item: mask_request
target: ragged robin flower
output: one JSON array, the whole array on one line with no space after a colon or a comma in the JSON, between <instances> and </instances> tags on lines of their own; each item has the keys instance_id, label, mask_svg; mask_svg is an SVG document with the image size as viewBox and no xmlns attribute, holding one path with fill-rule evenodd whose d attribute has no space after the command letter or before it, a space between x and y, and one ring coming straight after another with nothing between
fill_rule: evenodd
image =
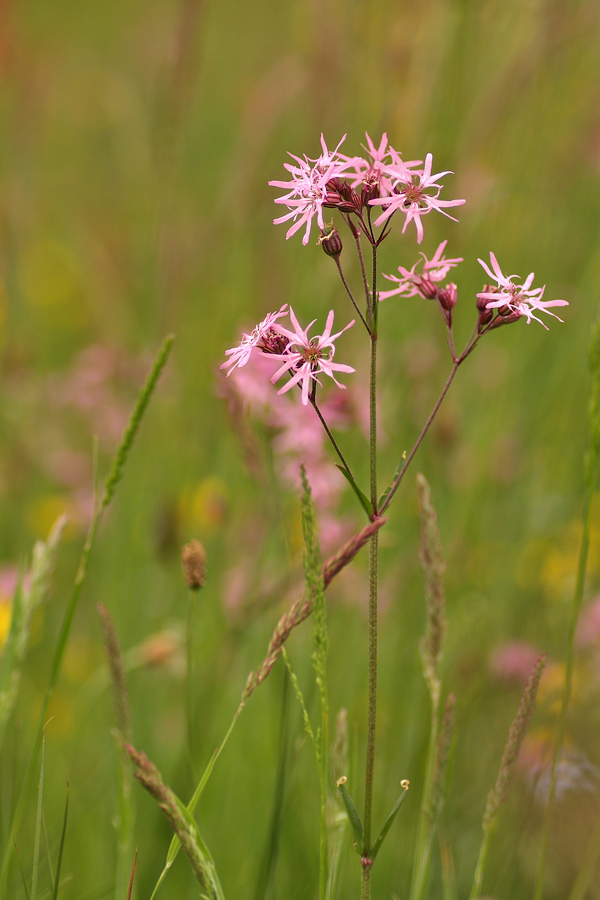
<instances>
[{"instance_id":1,"label":"ragged robin flower","mask_svg":"<svg viewBox=\"0 0 600 900\"><path fill-rule=\"evenodd\" d=\"M269 313L262 322L257 325L250 334L244 333L240 344L236 347L225 351L225 355L231 357L219 367L223 369L229 369L227 377L236 367L240 368L246 365L254 348L267 352L278 353L284 349L280 335L273 330L274 323L286 313L288 303L284 303L278 312Z\"/></svg>"},{"instance_id":2,"label":"ragged robin flower","mask_svg":"<svg viewBox=\"0 0 600 900\"><path fill-rule=\"evenodd\" d=\"M408 297L418 295L430 298L436 296L437 289L434 283L444 280L450 269L462 262L463 258L446 259L442 254L448 241L444 241L439 245L430 261L421 251L422 260L416 262L410 270L402 266L397 267L401 278L391 275L383 274L386 279L397 282L397 287L389 291L379 291L379 301L398 294ZM417 267L422 265L422 274L415 271Z\"/></svg>"},{"instance_id":3,"label":"ragged robin flower","mask_svg":"<svg viewBox=\"0 0 600 900\"><path fill-rule=\"evenodd\" d=\"M293 223L286 233L286 240L305 225L305 231L302 242L305 246L308 242L313 218L316 216L318 227L324 230L323 208L328 202L328 182L344 173L354 162L353 158L345 157L338 153L339 148L345 139L345 134L334 151L329 151L322 134L321 136L322 154L316 159L311 159L306 156L302 159L290 154L297 164L285 163L284 167L291 173L291 181L269 181L270 186L280 187L288 191L285 195L276 199L275 203L286 205L290 211L281 217L274 219L274 224L279 224L292 219Z\"/></svg>"},{"instance_id":4,"label":"ragged robin flower","mask_svg":"<svg viewBox=\"0 0 600 900\"><path fill-rule=\"evenodd\" d=\"M541 301L546 287L531 289L535 273L530 273L522 285L516 284L512 280L519 277L515 275L505 276L502 272L494 254L490 252L491 269L482 259L477 259L490 278L497 283L497 286L487 286L487 290L477 294L478 301L488 310L500 310L502 316L512 321L525 316L529 325L533 318L548 329L544 322L536 316L534 312L544 312L562 321L557 315L549 311L548 307L559 306L567 306L568 302L560 299L549 301Z\"/></svg>"},{"instance_id":5,"label":"ragged robin flower","mask_svg":"<svg viewBox=\"0 0 600 900\"><path fill-rule=\"evenodd\" d=\"M423 170L413 171L398 157L394 164L383 167L385 173L392 181L392 190L389 196L369 200L371 206L380 205L383 210L380 216L375 220L374 225L379 226L385 223L397 210L406 216L402 231L404 232L411 221L415 222L418 243L422 242L424 232L421 217L433 210L437 210L450 218L454 218L444 209L464 204L466 200L440 200L439 195L443 185L437 183L444 175L451 174L448 170L432 176L432 153L426 155Z\"/></svg>"},{"instance_id":6,"label":"ragged robin flower","mask_svg":"<svg viewBox=\"0 0 600 900\"><path fill-rule=\"evenodd\" d=\"M333 310L329 312L324 332L319 336L309 337L308 332L316 320L312 321L306 329L302 329L291 306L290 317L295 330L291 331L278 324L273 327L289 341L284 352L278 356L283 363L270 379L274 384L286 373L290 374L290 379L277 393L283 393L300 383L302 390L302 403L307 406L311 389L316 383L320 384L319 374L328 375L341 389L346 387L337 381L334 372L350 373L355 371L353 367L333 362L336 340L340 335L354 324L354 319L338 333L331 335L334 317Z\"/></svg>"}]
</instances>

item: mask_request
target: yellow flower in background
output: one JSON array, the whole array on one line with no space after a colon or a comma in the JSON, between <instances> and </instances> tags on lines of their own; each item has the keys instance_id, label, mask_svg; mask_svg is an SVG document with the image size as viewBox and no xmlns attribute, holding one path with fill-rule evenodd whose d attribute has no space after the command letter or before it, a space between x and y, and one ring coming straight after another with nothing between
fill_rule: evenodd
<instances>
[{"instance_id":1,"label":"yellow flower in background","mask_svg":"<svg viewBox=\"0 0 600 900\"><path fill-rule=\"evenodd\" d=\"M87 307L83 301L84 293L82 275L69 247L55 240L40 240L29 245L25 249L19 274L19 280L23 294L33 308L51 313L53 324L71 329L80 327L87 319Z\"/></svg>"},{"instance_id":2,"label":"yellow flower in background","mask_svg":"<svg viewBox=\"0 0 600 900\"><path fill-rule=\"evenodd\" d=\"M553 540L545 539L531 541L524 549L517 570L517 579L522 588L541 587L549 600L570 600L574 587L579 558L582 533L581 521L572 521L565 526L561 535ZM593 523L590 530L590 540L588 558L588 574L592 576L600 574L600 523Z\"/></svg>"},{"instance_id":3,"label":"yellow flower in background","mask_svg":"<svg viewBox=\"0 0 600 900\"><path fill-rule=\"evenodd\" d=\"M12 613L12 596L8 597L6 595L0 594L0 650L4 647L10 628Z\"/></svg>"},{"instance_id":4,"label":"yellow flower in background","mask_svg":"<svg viewBox=\"0 0 600 900\"><path fill-rule=\"evenodd\" d=\"M223 526L227 516L229 503L227 487L223 479L216 476L208 476L195 486L184 491L179 502L179 519L192 530L196 529L203 533L214 531Z\"/></svg>"},{"instance_id":5,"label":"yellow flower in background","mask_svg":"<svg viewBox=\"0 0 600 900\"><path fill-rule=\"evenodd\" d=\"M31 533L37 538L43 538L48 534L52 526L61 515L66 514L68 518L65 533L66 538L73 538L80 533L82 523L80 522L78 512L75 508L73 502L66 496L62 494L46 494L33 499L26 512L26 520Z\"/></svg>"},{"instance_id":6,"label":"yellow flower in background","mask_svg":"<svg viewBox=\"0 0 600 900\"><path fill-rule=\"evenodd\" d=\"M16 567L12 565L0 566L0 652L4 646L11 626L13 600L18 581L18 571Z\"/></svg>"}]
</instances>

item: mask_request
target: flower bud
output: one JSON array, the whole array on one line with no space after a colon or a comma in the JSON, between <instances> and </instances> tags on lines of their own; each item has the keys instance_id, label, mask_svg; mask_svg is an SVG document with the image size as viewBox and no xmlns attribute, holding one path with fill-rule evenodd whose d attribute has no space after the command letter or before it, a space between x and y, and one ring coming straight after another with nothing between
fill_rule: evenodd
<instances>
[{"instance_id":1,"label":"flower bud","mask_svg":"<svg viewBox=\"0 0 600 900\"><path fill-rule=\"evenodd\" d=\"M378 178L375 180L367 180L363 185L361 192L361 203L366 207L371 199L379 199L381 195L379 180Z\"/></svg>"},{"instance_id":2,"label":"flower bud","mask_svg":"<svg viewBox=\"0 0 600 900\"><path fill-rule=\"evenodd\" d=\"M318 242L322 247L326 255L336 259L342 253L342 243L341 238L337 229L334 225L326 225L324 229L321 230Z\"/></svg>"},{"instance_id":3,"label":"flower bud","mask_svg":"<svg viewBox=\"0 0 600 900\"><path fill-rule=\"evenodd\" d=\"M450 313L454 308L457 301L457 287L455 283L450 283L443 290L439 291L437 297L441 307Z\"/></svg>"},{"instance_id":4,"label":"flower bud","mask_svg":"<svg viewBox=\"0 0 600 900\"><path fill-rule=\"evenodd\" d=\"M476 299L477 309L481 312L487 309L487 304L491 302L489 297L485 297L478 294ZM499 291L498 287L494 285L493 286L488 283L484 287L482 293L488 294L491 293L498 293Z\"/></svg>"},{"instance_id":5,"label":"flower bud","mask_svg":"<svg viewBox=\"0 0 600 900\"><path fill-rule=\"evenodd\" d=\"M183 547L181 556L184 578L189 588L196 591L204 585L206 577L206 553L202 544L196 540L192 540Z\"/></svg>"},{"instance_id":6,"label":"flower bud","mask_svg":"<svg viewBox=\"0 0 600 900\"><path fill-rule=\"evenodd\" d=\"M430 279L421 276L415 283L421 295L426 299L435 299L438 294L438 290L435 284Z\"/></svg>"},{"instance_id":7,"label":"flower bud","mask_svg":"<svg viewBox=\"0 0 600 900\"><path fill-rule=\"evenodd\" d=\"M521 312L513 310L509 310L507 314L499 314L495 319L489 328L491 329L515 322L523 317Z\"/></svg>"},{"instance_id":8,"label":"flower bud","mask_svg":"<svg viewBox=\"0 0 600 900\"><path fill-rule=\"evenodd\" d=\"M478 324L478 332L480 333L492 320L494 314L493 310L489 310L485 308L479 313Z\"/></svg>"}]
</instances>

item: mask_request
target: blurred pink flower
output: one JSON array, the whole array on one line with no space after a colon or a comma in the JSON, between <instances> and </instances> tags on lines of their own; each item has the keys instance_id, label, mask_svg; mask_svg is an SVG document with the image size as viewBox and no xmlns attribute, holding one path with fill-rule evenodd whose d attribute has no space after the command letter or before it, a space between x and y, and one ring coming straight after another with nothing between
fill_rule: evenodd
<instances>
[{"instance_id":1,"label":"blurred pink flower","mask_svg":"<svg viewBox=\"0 0 600 900\"><path fill-rule=\"evenodd\" d=\"M285 163L284 167L289 171L292 177L290 181L269 181L270 185L282 188L289 192L283 196L275 199L275 203L286 205L291 211L274 220L274 224L279 224L293 219L293 223L286 233L287 240L303 226L306 226L302 242L305 246L308 242L313 219L316 215L318 227L324 230L323 207L327 198L327 182L343 173L355 162L353 158L342 156L338 151L346 136L344 136L333 151L329 151L322 134L321 137L322 154L317 159L301 158L289 154L299 165Z\"/></svg>"},{"instance_id":2,"label":"blurred pink flower","mask_svg":"<svg viewBox=\"0 0 600 900\"><path fill-rule=\"evenodd\" d=\"M286 314L287 302L281 306L280 311L270 313L256 326L250 334L244 333L240 344L236 347L225 351L225 355L231 357L219 367L222 369L229 369L226 376L229 376L236 367L241 368L247 364L253 349L264 347L273 333L273 324L281 317Z\"/></svg>"},{"instance_id":3,"label":"blurred pink flower","mask_svg":"<svg viewBox=\"0 0 600 900\"><path fill-rule=\"evenodd\" d=\"M452 218L449 214L445 212L445 208L465 204L465 199L447 201L438 199L442 186L437 181L449 172L447 171L431 176L432 154L426 154L424 168L420 171L413 171L394 153L394 164L385 166L384 170L392 182L392 190L389 196L369 200L370 205L380 205L383 209L382 213L375 221L375 227L383 224L398 210L406 216L403 228L403 234L411 221L415 222L418 244L423 240L423 225L420 218L434 209Z\"/></svg>"},{"instance_id":4,"label":"blurred pink flower","mask_svg":"<svg viewBox=\"0 0 600 900\"><path fill-rule=\"evenodd\" d=\"M543 807L547 804L551 786L554 745L545 732L532 732L524 738L518 763L537 802ZM597 794L600 786L600 772L596 766L592 764L583 751L572 745L567 744L563 749L557 766L556 781L556 797L560 802L570 793L588 793Z\"/></svg>"},{"instance_id":5,"label":"blurred pink flower","mask_svg":"<svg viewBox=\"0 0 600 900\"><path fill-rule=\"evenodd\" d=\"M494 652L490 664L490 669L493 675L499 680L509 684L522 685L526 684L534 666L542 655L541 651L533 645L523 641L509 641L497 647Z\"/></svg>"},{"instance_id":6,"label":"blurred pink flower","mask_svg":"<svg viewBox=\"0 0 600 900\"><path fill-rule=\"evenodd\" d=\"M463 261L463 258L446 259L442 254L448 241L443 241L438 247L430 261L425 254L421 252L422 260L420 260L409 270L402 266L397 267L401 277L383 274L386 279L397 282L398 287L392 290L379 292L379 301L397 294L401 294L408 297L423 293L422 288L427 286L427 282L439 282L443 280L451 269ZM415 272L415 268L422 264L422 274Z\"/></svg>"},{"instance_id":7,"label":"blurred pink flower","mask_svg":"<svg viewBox=\"0 0 600 900\"><path fill-rule=\"evenodd\" d=\"M569 302L562 300L542 301L545 285L541 288L531 289L534 273L530 273L525 281L521 286L512 282L518 275L504 276L494 254L490 251L491 270L482 259L477 259L490 278L497 282L498 288L492 289L478 293L476 297L489 301L486 305L487 309L507 307L514 313L527 318L528 325L533 318L547 329L545 323L534 314L534 310L544 312L562 321L557 315L549 311L548 307L557 306L566 306Z\"/></svg>"},{"instance_id":8,"label":"blurred pink flower","mask_svg":"<svg viewBox=\"0 0 600 900\"><path fill-rule=\"evenodd\" d=\"M598 646L600 649L600 596L597 596L586 606L581 614L577 627L576 639L577 645L583 648Z\"/></svg>"},{"instance_id":9,"label":"blurred pink flower","mask_svg":"<svg viewBox=\"0 0 600 900\"><path fill-rule=\"evenodd\" d=\"M284 353L276 355L283 363L271 378L273 384L287 372L291 375L290 379L277 393L285 393L300 382L302 386L302 403L307 406L309 399L309 392L314 382L319 383L318 375L322 373L331 378L339 388L346 388L336 380L334 372L343 372L350 373L356 371L352 366L332 362L335 351L335 341L340 335L354 324L354 319L338 333L331 335L334 316L333 309L328 316L323 334L309 339L308 332L316 320L312 321L306 329L302 329L291 306L290 317L295 330L291 331L278 324L274 326L276 331L288 338L289 343Z\"/></svg>"}]
</instances>

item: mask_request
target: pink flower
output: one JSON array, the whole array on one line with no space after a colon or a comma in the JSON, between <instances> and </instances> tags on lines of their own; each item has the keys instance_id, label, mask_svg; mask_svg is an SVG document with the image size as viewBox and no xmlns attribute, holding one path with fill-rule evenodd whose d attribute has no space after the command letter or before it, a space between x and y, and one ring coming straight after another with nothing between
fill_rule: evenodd
<instances>
[{"instance_id":1,"label":"pink flower","mask_svg":"<svg viewBox=\"0 0 600 900\"><path fill-rule=\"evenodd\" d=\"M538 648L524 641L509 641L497 647L493 654L490 665L493 675L500 680L509 684L525 685L534 666L542 654Z\"/></svg>"},{"instance_id":2,"label":"pink flower","mask_svg":"<svg viewBox=\"0 0 600 900\"><path fill-rule=\"evenodd\" d=\"M398 166L402 166L402 173L410 176L410 168L421 164L421 161L412 161L404 164L399 155L388 143L387 133L383 133L379 146L375 146L370 136L366 132L367 147L364 147L370 159L366 159L359 157L352 159L347 158L349 163L353 164L356 175L349 173L353 178L352 185L353 189L360 184L371 185L378 185L382 196L388 196L392 191L393 185L390 173L393 169L396 174Z\"/></svg>"},{"instance_id":3,"label":"pink flower","mask_svg":"<svg viewBox=\"0 0 600 900\"><path fill-rule=\"evenodd\" d=\"M489 301L486 305L487 309L507 307L514 313L527 318L528 325L533 318L548 329L544 322L535 315L533 311L545 312L563 322L556 314L549 312L548 307L557 306L566 306L569 302L562 300L542 301L545 285L541 288L531 289L534 273L530 273L522 285L514 284L512 280L519 277L515 275L504 276L494 254L490 252L492 271L483 260L477 259L490 278L497 282L498 288L478 293L476 297Z\"/></svg>"},{"instance_id":4,"label":"pink flower","mask_svg":"<svg viewBox=\"0 0 600 900\"><path fill-rule=\"evenodd\" d=\"M394 160L393 164L384 166L384 173L389 176L392 182L392 190L389 196L370 200L370 205L379 205L383 207L383 212L375 221L375 227L383 224L398 210L406 215L403 234L411 220L415 222L418 243L421 243L423 236L423 226L420 218L434 209L453 219L443 208L465 204L465 199L447 201L438 199L442 186L436 182L450 171L431 176L432 154L427 154L423 170L414 172L400 158L395 152L390 150Z\"/></svg>"},{"instance_id":5,"label":"pink flower","mask_svg":"<svg viewBox=\"0 0 600 900\"><path fill-rule=\"evenodd\" d=\"M302 403L307 406L309 399L309 392L313 382L320 383L318 376L321 372L328 376L341 388L346 388L335 379L334 372L355 372L354 368L347 365L334 363L335 341L340 335L354 324L354 319L339 332L333 335L331 333L334 317L333 309L328 315L325 329L322 335L309 338L308 332L316 320L312 321L306 329L302 329L291 306L290 317L295 330L291 331L280 325L274 326L277 331L289 340L286 350L277 356L284 362L270 379L274 384L287 371L291 376L290 380L277 392L282 395L300 382L302 386Z\"/></svg>"},{"instance_id":6,"label":"pink flower","mask_svg":"<svg viewBox=\"0 0 600 900\"><path fill-rule=\"evenodd\" d=\"M443 280L451 268L462 262L463 258L446 259L442 255L448 241L443 241L438 247L433 257L430 261L424 253L419 254L423 257L423 275L415 272L416 267L421 264L421 259L409 270L401 266L397 267L402 278L383 274L386 279L397 282L398 286L394 290L379 292L379 299L382 300L397 294L402 294L408 297L423 293L422 287L428 288L426 282L438 282Z\"/></svg>"},{"instance_id":7,"label":"pink flower","mask_svg":"<svg viewBox=\"0 0 600 900\"><path fill-rule=\"evenodd\" d=\"M598 645L600 641L600 596L596 596L583 610L577 626L576 639L578 646L583 647L593 647Z\"/></svg>"},{"instance_id":8,"label":"pink flower","mask_svg":"<svg viewBox=\"0 0 600 900\"><path fill-rule=\"evenodd\" d=\"M219 367L222 369L228 368L227 377L231 374L236 367L240 368L246 365L254 348L263 349L272 342L274 323L282 316L286 314L287 302L277 312L269 313L262 322L257 325L250 334L244 333L240 344L236 347L225 351L225 355L231 357Z\"/></svg>"},{"instance_id":9,"label":"pink flower","mask_svg":"<svg viewBox=\"0 0 600 900\"><path fill-rule=\"evenodd\" d=\"M290 181L269 181L270 185L288 190L287 194L276 199L274 203L285 204L291 211L273 221L275 225L293 219L293 223L286 233L287 240L303 226L306 226L302 242L305 246L308 242L313 218L316 216L319 228L324 230L323 207L327 197L327 184L331 179L340 175L355 162L354 158L344 157L338 151L346 136L340 141L334 151L329 151L321 134L322 155L314 160L304 156L304 160L289 154L299 165L285 163L284 167L289 171L292 177Z\"/></svg>"}]
</instances>

